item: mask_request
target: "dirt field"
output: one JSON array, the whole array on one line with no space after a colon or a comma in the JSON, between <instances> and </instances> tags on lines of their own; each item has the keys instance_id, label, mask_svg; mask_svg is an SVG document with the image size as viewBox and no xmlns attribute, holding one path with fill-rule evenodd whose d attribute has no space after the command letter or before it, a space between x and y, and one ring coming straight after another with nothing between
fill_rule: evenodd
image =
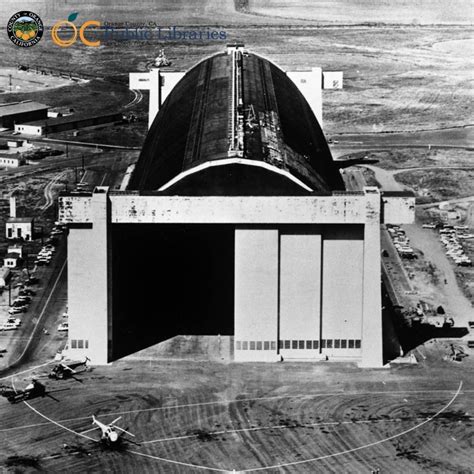
<instances>
[{"instance_id":1,"label":"dirt field","mask_svg":"<svg viewBox=\"0 0 474 474\"><path fill-rule=\"evenodd\" d=\"M228 34L227 40L218 42L176 42L156 41L108 43L99 48L87 48L79 44L61 50L50 41L43 41L29 51L23 51L6 42L0 43L0 66L9 67L19 63L31 65L46 64L49 68L89 79L90 83L41 92L34 98L52 106L70 105L71 96L78 111L88 113L120 110L134 96L128 89L128 73L132 71L145 71L162 47L172 60L172 69L186 70L207 55L223 50L227 42L242 41L251 49L270 58L286 70L320 66L325 70L342 70L344 74L344 90L324 91L324 118L326 134L402 130L430 129L472 123L472 98L470 85L472 64L469 47L472 27L347 27L323 28L294 26L290 29L279 27L225 27ZM1 102L30 98L27 94L14 93L0 95ZM135 109L146 124L146 99Z\"/></svg>"},{"instance_id":2,"label":"dirt field","mask_svg":"<svg viewBox=\"0 0 474 474\"><path fill-rule=\"evenodd\" d=\"M456 9L451 4L442 0L414 0L409 3L397 0L393 1L379 0L341 0L329 1L293 0L289 1L275 0L266 1L263 5L259 0L249 0L247 11L268 17L275 17L289 19L309 20L320 23L368 23L372 22L410 24L472 24L473 20L472 15L467 14L470 10L471 6L470 2L463 0L456 3Z\"/></svg>"},{"instance_id":3,"label":"dirt field","mask_svg":"<svg viewBox=\"0 0 474 474\"><path fill-rule=\"evenodd\" d=\"M20 71L15 68L2 68L0 71L0 93L19 92L33 92L44 89L53 89L71 84L72 80L61 77L55 77L48 75L44 75L31 71Z\"/></svg>"},{"instance_id":4,"label":"dirt field","mask_svg":"<svg viewBox=\"0 0 474 474\"><path fill-rule=\"evenodd\" d=\"M430 343L419 352L420 365L382 370L360 370L351 365L318 363L240 364L193 363L188 361L135 362L124 360L105 368L98 368L80 377L82 381L48 382L48 388L57 401L48 398L12 405L1 399L0 465L8 471L38 469L50 472L151 472L176 473L237 471L242 472L369 472L378 468L382 472L469 472L474 454L472 419L474 385L472 379L473 361L465 360L461 365L441 360L450 347L445 343ZM90 440L76 434L91 428L90 416L94 413L105 422L122 415L118 424L136 435L132 440L135 444L124 442L121 451L105 450L95 443L99 434L89 431ZM14 384L21 388L28 380L28 373L14 378ZM46 369L35 370L37 375Z\"/></svg>"},{"instance_id":5,"label":"dirt field","mask_svg":"<svg viewBox=\"0 0 474 474\"><path fill-rule=\"evenodd\" d=\"M423 190L424 193L429 192L434 201L440 201L470 196L474 195L474 170L435 169L437 170L419 170L403 172L396 175L396 180L408 186L416 192Z\"/></svg>"}]
</instances>

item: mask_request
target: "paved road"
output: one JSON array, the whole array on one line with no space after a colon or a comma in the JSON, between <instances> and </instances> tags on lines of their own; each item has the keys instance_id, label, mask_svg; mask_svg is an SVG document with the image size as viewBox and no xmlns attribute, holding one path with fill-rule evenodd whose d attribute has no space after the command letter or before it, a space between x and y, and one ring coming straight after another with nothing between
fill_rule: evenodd
<instances>
[{"instance_id":1,"label":"paved road","mask_svg":"<svg viewBox=\"0 0 474 474\"><path fill-rule=\"evenodd\" d=\"M21 316L22 322L21 328L13 333L0 333L0 340L11 340L7 346L8 352L1 361L0 376L5 376L12 372L16 369L34 361L38 354L47 350L50 354L55 352L59 347L62 338L57 334L57 317L66 304L66 244L64 236L49 267L39 267L35 273L40 282L37 288L33 286L37 293L29 306L28 311ZM42 329L47 329L49 334L44 334ZM1 346L6 345L0 341ZM54 347L51 350L51 343Z\"/></svg>"},{"instance_id":2,"label":"paved road","mask_svg":"<svg viewBox=\"0 0 474 474\"><path fill-rule=\"evenodd\" d=\"M446 279L447 283L439 294L440 303L445 307L454 318L457 326L467 326L467 320L474 320L474 309L467 298L462 292L458 286L453 266L446 255L436 232L432 230L423 229L417 225L413 224L403 226L412 246L421 250L424 254L424 258L433 263L441 273L441 281Z\"/></svg>"},{"instance_id":3,"label":"paved road","mask_svg":"<svg viewBox=\"0 0 474 474\"><path fill-rule=\"evenodd\" d=\"M409 148L414 147L451 148L472 149L474 146L474 126L469 126L427 131L421 131L397 133L368 133L331 135L339 143L332 143L331 148L335 150L348 148L355 149L383 149L389 147Z\"/></svg>"}]
</instances>

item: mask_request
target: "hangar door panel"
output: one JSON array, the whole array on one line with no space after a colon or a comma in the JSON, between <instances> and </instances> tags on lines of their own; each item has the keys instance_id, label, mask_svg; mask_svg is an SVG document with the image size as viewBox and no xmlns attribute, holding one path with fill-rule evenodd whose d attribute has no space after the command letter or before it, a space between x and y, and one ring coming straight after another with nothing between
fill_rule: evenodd
<instances>
[{"instance_id":1,"label":"hangar door panel","mask_svg":"<svg viewBox=\"0 0 474 474\"><path fill-rule=\"evenodd\" d=\"M318 348L320 320L321 278L321 235L308 233L281 233L280 238L280 352L284 358L299 358L318 357Z\"/></svg>"}]
</instances>

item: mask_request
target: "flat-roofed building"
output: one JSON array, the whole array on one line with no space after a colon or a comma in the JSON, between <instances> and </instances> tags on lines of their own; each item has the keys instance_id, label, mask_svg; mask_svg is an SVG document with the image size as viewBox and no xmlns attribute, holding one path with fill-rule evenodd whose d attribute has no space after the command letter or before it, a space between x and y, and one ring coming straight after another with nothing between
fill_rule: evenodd
<instances>
[{"instance_id":1,"label":"flat-roofed building","mask_svg":"<svg viewBox=\"0 0 474 474\"><path fill-rule=\"evenodd\" d=\"M0 127L12 129L14 128L15 124L37 120L47 119L48 106L34 101L24 101L22 102L0 104Z\"/></svg>"}]
</instances>

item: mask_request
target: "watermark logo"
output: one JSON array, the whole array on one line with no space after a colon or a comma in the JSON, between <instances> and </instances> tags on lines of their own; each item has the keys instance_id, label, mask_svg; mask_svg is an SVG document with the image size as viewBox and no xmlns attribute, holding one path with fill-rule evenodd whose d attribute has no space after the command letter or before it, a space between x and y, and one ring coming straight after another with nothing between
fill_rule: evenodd
<instances>
[{"instance_id":1,"label":"watermark logo","mask_svg":"<svg viewBox=\"0 0 474 474\"><path fill-rule=\"evenodd\" d=\"M7 32L10 39L14 44L20 47L30 47L36 45L40 40L43 35L44 30L42 21L38 15L29 11L21 11L14 14L9 20L7 26Z\"/></svg>"},{"instance_id":2,"label":"watermark logo","mask_svg":"<svg viewBox=\"0 0 474 474\"><path fill-rule=\"evenodd\" d=\"M100 22L95 20L89 20L83 23L79 28L73 23L76 19L79 12L75 12L70 14L67 20L61 20L54 24L51 31L52 41L59 46L65 48L69 47L76 43L78 35L83 44L90 47L99 47L101 43L100 40L92 41L86 37L86 29L90 27L100 27ZM67 35L64 35L65 31Z\"/></svg>"}]
</instances>

